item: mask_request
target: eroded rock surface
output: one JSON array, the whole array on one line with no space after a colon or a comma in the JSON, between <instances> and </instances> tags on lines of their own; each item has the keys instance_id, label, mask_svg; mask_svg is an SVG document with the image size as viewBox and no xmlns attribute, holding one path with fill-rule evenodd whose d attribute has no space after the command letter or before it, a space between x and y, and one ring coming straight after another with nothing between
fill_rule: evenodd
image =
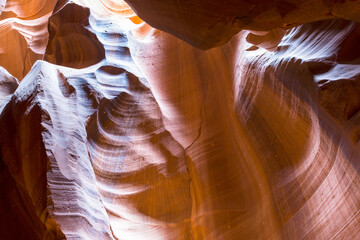
<instances>
[{"instance_id":1,"label":"eroded rock surface","mask_svg":"<svg viewBox=\"0 0 360 240\"><path fill-rule=\"evenodd\" d=\"M314 2L306 1L286 4L282 1L268 3L233 1L231 6L242 3L244 7L225 11L216 1L207 4L198 15L178 15L166 23L180 33L174 35L193 43L193 38L183 38L188 34L206 47L226 41L234 34L233 38L222 46L203 51L169 34L152 28L137 17L123 1L59 1L47 10L46 21L30 8L28 15L48 24L49 37L44 33L38 61L30 60L31 71L24 77L12 66L4 64L0 71L0 238L10 239L357 239L360 233L360 188L360 82L359 24L353 15L359 1ZM214 32L198 32L219 16L240 15L237 11L250 10L248 25L235 28L229 36L228 28L213 28ZM143 2L139 10L135 1L131 1L136 11L146 10L145 20L156 22L195 6L192 1L174 5L158 16L151 7L163 8L163 2L153 5L155 1ZM23 13L9 1L3 9L11 9L19 16ZM335 19L304 23L324 19L330 8L333 16L350 20ZM15 41L8 44L22 52L27 48ZM204 25L189 24L194 20L203 19L209 19ZM299 26L287 29L280 25L291 22ZM9 17L4 10L0 15L6 23ZM250 25L251 31L236 32ZM26 60L19 57L18 62L25 65ZM210 40L205 43L200 41L205 36ZM311 3L314 9L305 13ZM321 6L324 11L316 12Z\"/></svg>"},{"instance_id":2,"label":"eroded rock surface","mask_svg":"<svg viewBox=\"0 0 360 240\"><path fill-rule=\"evenodd\" d=\"M230 39L235 34L244 29L248 30L265 31L280 27L287 29L305 23L334 18L338 18L355 21L360 21L359 13L360 7L360 1L346 0L341 1L333 0L326 1L316 0L304 0L298 1L278 0L274 1L258 0L214 0L210 2L205 0L187 0L189 1L175 0L164 1L154 0L145 1L137 0L125 0L135 11L140 17L154 27L172 34L189 43L199 48L206 49L222 45Z\"/></svg>"}]
</instances>

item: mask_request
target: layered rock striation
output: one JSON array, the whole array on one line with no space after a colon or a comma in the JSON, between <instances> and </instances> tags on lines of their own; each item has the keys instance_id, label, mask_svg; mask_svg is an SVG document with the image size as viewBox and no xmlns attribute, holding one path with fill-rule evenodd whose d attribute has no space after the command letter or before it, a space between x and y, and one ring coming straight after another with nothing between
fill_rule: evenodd
<instances>
[{"instance_id":1,"label":"layered rock striation","mask_svg":"<svg viewBox=\"0 0 360 240\"><path fill-rule=\"evenodd\" d=\"M282 1L266 3L234 1L228 4L215 2L201 5L201 1L176 4L154 1L143 2L127 1L145 21L174 35L154 29L138 18L125 2L111 1L63 1L32 4L27 13L39 27L29 26L29 32L41 38L36 58L9 58L0 70L0 239L356 239L360 234L360 173L360 78L359 26L356 11L359 1L337 1L333 2L303 1L289 4ZM22 17L24 5L8 1L0 15L5 23L12 19L6 8ZM221 15L228 23L231 16L242 16L234 29L219 21L211 31L204 31ZM6 42L20 52L30 50L10 37ZM44 25L49 29L41 35L34 34ZM187 41L203 49L226 43L205 51L188 44ZM25 63L29 65L29 73L22 71ZM41 9L42 15L32 9ZM193 8L201 12L189 12Z\"/></svg>"},{"instance_id":2,"label":"layered rock striation","mask_svg":"<svg viewBox=\"0 0 360 240\"><path fill-rule=\"evenodd\" d=\"M148 1L134 0L125 0L134 10L140 17L152 26L166 32L170 33L183 40L195 46L203 49L207 49L221 45L228 41L237 33L242 30L268 31L274 28L280 28L289 29L295 26L306 23L335 18L349 20L358 22L360 18L358 13L360 9L360 5L359 1L349 0L329 0L325 1L317 0L303 0L299 1L279 0L274 1L254 0L214 0L210 2L205 0L190 0L186 1L176 0L165 1L153 0Z\"/></svg>"}]
</instances>

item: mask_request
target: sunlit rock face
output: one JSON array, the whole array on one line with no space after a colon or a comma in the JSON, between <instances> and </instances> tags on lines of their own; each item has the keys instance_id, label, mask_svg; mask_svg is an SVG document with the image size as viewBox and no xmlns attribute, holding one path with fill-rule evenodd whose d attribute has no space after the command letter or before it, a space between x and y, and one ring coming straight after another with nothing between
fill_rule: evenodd
<instances>
[{"instance_id":1,"label":"sunlit rock face","mask_svg":"<svg viewBox=\"0 0 360 240\"><path fill-rule=\"evenodd\" d=\"M1 61L0 76L0 239L331 239L357 239L360 235L360 173L360 47L360 29L355 13L359 1L337 1L333 3L301 2L290 4L282 1L264 4L249 1L239 10L226 10L230 4L207 3L199 15L176 15L191 7L201 6L201 1L180 4L128 1L145 20L175 35L156 30L145 23L122 1L62 1L47 3L30 1L33 7L7 1L0 15L4 24L14 19L5 9L10 9L19 16L32 16L33 23L15 34L33 33L47 26L42 35L33 35L42 39L36 58L17 58ZM208 25L219 15L242 15L237 13L250 7L250 30L237 33L243 26L230 31L220 23L211 34L199 30L199 18ZM10 37L3 46L5 54L15 48L19 52L31 50ZM168 30L153 22L163 20L163 16L170 18ZM339 19L310 22L327 18L321 15L329 10ZM186 43L183 39L205 49L227 41L224 45L205 51ZM280 25L291 22L299 26L286 30ZM25 63L29 65L29 73L22 71ZM284 14L281 20L276 17L278 10ZM243 1L233 1L233 7ZM163 9L161 15L153 9Z\"/></svg>"},{"instance_id":2,"label":"sunlit rock face","mask_svg":"<svg viewBox=\"0 0 360 240\"><path fill-rule=\"evenodd\" d=\"M45 0L41 1L37 0L5 0L0 2L0 54L0 65L8 70L8 72L18 79L22 79L30 70L35 61L43 58L45 49L48 41L48 19L52 13L52 12L57 0Z\"/></svg>"},{"instance_id":3,"label":"sunlit rock face","mask_svg":"<svg viewBox=\"0 0 360 240\"><path fill-rule=\"evenodd\" d=\"M318 238L322 239L341 238L357 235L358 220L356 214L359 208L358 195L358 162L360 158L358 145L358 123L355 118L358 106L356 90L348 86L357 86L359 70L358 62L360 55L355 49L347 55L350 60L343 64L338 57L345 52L344 43L357 36L357 25L351 22L339 21L326 21L301 26L287 32L274 52L270 52L247 43L248 33L244 32L222 47L204 51L198 50L164 33L157 35L152 41L163 44L155 45L136 42L133 46L133 56L148 78L166 121L165 126L186 149L191 161L189 165L193 199L192 218L193 235L195 239L290 239L294 237L301 239ZM274 41L265 37L269 34L258 33L266 43ZM347 131L354 131L352 140ZM336 89L335 83L345 86ZM346 114L350 108L352 113Z\"/></svg>"},{"instance_id":4,"label":"sunlit rock face","mask_svg":"<svg viewBox=\"0 0 360 240\"><path fill-rule=\"evenodd\" d=\"M262 31L280 27L287 29L302 24L327 19L338 18L356 21L360 21L359 11L360 9L360 2L355 0L328 0L324 1L318 0L302 0L298 1L278 0L273 1L261 0L214 0L210 1L204 0L169 0L165 1L155 0L144 1L140 0L124 0L134 9L138 15L152 26L164 31L168 32L193 45L203 49L206 49L221 45L228 41L233 35L244 29Z\"/></svg>"}]
</instances>

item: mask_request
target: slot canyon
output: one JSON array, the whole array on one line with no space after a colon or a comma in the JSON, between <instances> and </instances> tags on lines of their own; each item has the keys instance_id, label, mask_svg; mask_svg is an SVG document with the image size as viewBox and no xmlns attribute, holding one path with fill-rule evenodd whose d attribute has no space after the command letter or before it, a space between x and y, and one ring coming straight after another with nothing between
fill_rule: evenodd
<instances>
[{"instance_id":1,"label":"slot canyon","mask_svg":"<svg viewBox=\"0 0 360 240\"><path fill-rule=\"evenodd\" d=\"M103 240L353 240L360 238L360 0L50 0L0 0L0 240L76 239Z\"/></svg>"}]
</instances>

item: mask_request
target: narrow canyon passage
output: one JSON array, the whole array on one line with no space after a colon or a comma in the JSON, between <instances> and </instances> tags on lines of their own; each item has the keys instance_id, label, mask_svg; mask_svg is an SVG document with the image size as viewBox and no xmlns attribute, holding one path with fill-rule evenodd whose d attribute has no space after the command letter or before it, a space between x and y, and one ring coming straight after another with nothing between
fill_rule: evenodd
<instances>
[{"instance_id":1,"label":"narrow canyon passage","mask_svg":"<svg viewBox=\"0 0 360 240\"><path fill-rule=\"evenodd\" d=\"M234 1L205 3L201 0L177 1L121 1L103 0L43 1L33 0L25 1L7 0L2 5L0 19L1 46L0 63L0 239L291 239L356 239L360 237L360 99L360 32L359 19L360 1L304 1L300 3L252 1Z\"/></svg>"}]
</instances>

